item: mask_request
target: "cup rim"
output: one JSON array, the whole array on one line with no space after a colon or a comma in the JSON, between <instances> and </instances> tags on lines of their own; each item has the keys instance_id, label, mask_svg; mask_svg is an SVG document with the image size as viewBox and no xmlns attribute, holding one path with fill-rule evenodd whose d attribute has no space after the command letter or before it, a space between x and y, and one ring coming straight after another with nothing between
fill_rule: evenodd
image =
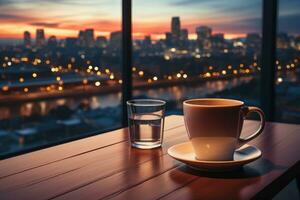
<instances>
[{"instance_id":1,"label":"cup rim","mask_svg":"<svg viewBox=\"0 0 300 200\"><path fill-rule=\"evenodd\" d=\"M244 102L239 100L232 99L218 98L196 98L194 99L189 99L184 101L183 104L184 105L194 107L199 107L212 108L229 107L239 107L244 105ZM212 105L205 104L201 104L191 103L194 101L198 102L201 101L226 101L231 103L229 104L210 104Z\"/></svg>"},{"instance_id":2,"label":"cup rim","mask_svg":"<svg viewBox=\"0 0 300 200\"><path fill-rule=\"evenodd\" d=\"M143 107L142 106L146 107L149 106L149 107L154 106L164 106L166 103L167 102L162 100L156 99L131 99L126 102L128 106L139 106ZM147 102L147 101L152 103L147 104L145 103L140 103L143 102Z\"/></svg>"}]
</instances>

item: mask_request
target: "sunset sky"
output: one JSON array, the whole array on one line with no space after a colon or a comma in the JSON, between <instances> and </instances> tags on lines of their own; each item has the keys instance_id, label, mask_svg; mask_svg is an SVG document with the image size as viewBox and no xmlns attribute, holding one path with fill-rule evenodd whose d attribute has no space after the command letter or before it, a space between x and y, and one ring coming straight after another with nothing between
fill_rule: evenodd
<instances>
[{"instance_id":1,"label":"sunset sky","mask_svg":"<svg viewBox=\"0 0 300 200\"><path fill-rule=\"evenodd\" d=\"M121 30L121 0L0 0L0 38L4 39L13 38L22 38L23 32L29 30L34 38L36 28L45 28L46 36L55 35L60 38L71 37L76 37L79 30L87 28L94 28L98 37L100 35L109 36L109 32ZM163 37L164 33L170 30L170 22L172 16L180 16L182 27L188 29L192 39L196 26L205 25L212 27L214 33L223 32L227 38L242 36L249 32L261 32L262 14L262 0L160 0L133 0L133 29L135 38L141 38L145 35L151 35L153 39L159 38ZM280 0L280 7L279 30L294 34L300 33L300 0Z\"/></svg>"}]
</instances>

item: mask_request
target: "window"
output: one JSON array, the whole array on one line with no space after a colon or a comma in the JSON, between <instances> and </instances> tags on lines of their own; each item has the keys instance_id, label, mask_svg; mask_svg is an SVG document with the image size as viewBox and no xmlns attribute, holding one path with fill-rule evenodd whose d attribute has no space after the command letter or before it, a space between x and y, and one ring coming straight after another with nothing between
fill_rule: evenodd
<instances>
[{"instance_id":1,"label":"window","mask_svg":"<svg viewBox=\"0 0 300 200\"><path fill-rule=\"evenodd\" d=\"M72 0L68 1L2 1L0 9L0 69L1 73L0 84L0 156L12 154L45 145L52 144L101 132L121 126L121 60L121 1L117 0L103 1L90 0L86 1Z\"/></svg>"},{"instance_id":2,"label":"window","mask_svg":"<svg viewBox=\"0 0 300 200\"><path fill-rule=\"evenodd\" d=\"M276 89L276 102L277 106L276 115L276 119L279 121L298 123L300 122L300 25L299 21L300 13L300 2L296 0L287 1L285 0L279 0L279 6L277 44L277 53L276 68L277 72L275 81Z\"/></svg>"},{"instance_id":3,"label":"window","mask_svg":"<svg viewBox=\"0 0 300 200\"><path fill-rule=\"evenodd\" d=\"M251 105L262 105L269 115L274 109L263 104L274 101L271 90L273 73L260 73L272 69L262 65L262 61L270 64L272 59L261 58L262 44L266 44L263 53L272 56L270 42L262 41L262 4L271 5L271 0L258 0L241 2L237 0L225 1L220 0L208 1L174 0L132 1L132 34L130 30L130 18L131 0L103 0L19 1L7 1L1 1L0 17L0 158L98 133L125 125L126 107L124 103L131 95L135 98L157 98L167 100L167 114L181 114L183 100L188 98L217 97L240 99ZM299 122L299 64L300 60L299 23L299 1L279 0L278 32L276 70L276 120L290 122ZM123 40L124 48L121 48L122 37L129 38L131 33L133 37L131 66L131 49L130 40ZM121 32L121 4L123 7L123 21L123 32ZM129 72L132 72L133 91L129 85L131 81ZM271 14L265 10L267 24ZM264 96L259 94L259 90L269 98L264 102ZM262 78L267 82L268 87L263 87ZM121 66L125 73L122 74Z\"/></svg>"},{"instance_id":4,"label":"window","mask_svg":"<svg viewBox=\"0 0 300 200\"><path fill-rule=\"evenodd\" d=\"M259 105L259 86L261 63L261 47L262 1L260 0L242 2L238 1L187 1L183 0L175 1L161 1L157 0L149 2L149 1L133 1L133 84L134 88L133 97L142 98L146 97L163 99L168 101L168 113L181 113L182 101L187 98L216 97L232 98L245 100L248 105ZM148 7L152 9L143 9Z\"/></svg>"}]
</instances>

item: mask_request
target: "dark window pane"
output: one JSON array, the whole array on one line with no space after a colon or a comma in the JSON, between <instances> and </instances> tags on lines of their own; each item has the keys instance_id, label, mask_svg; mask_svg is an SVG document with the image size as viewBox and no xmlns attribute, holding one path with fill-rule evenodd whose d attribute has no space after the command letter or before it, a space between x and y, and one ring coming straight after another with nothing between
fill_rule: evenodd
<instances>
[{"instance_id":1,"label":"dark window pane","mask_svg":"<svg viewBox=\"0 0 300 200\"><path fill-rule=\"evenodd\" d=\"M248 1L224 1L220 0L210 1L170 1L161 1L157 0L149 1L133 1L133 32L134 64L133 69L134 97L139 98L149 97L168 100L168 113L181 113L182 101L188 98L211 97L218 97L240 99L251 105L259 105L259 94L261 38L262 0Z\"/></svg>"},{"instance_id":2,"label":"dark window pane","mask_svg":"<svg viewBox=\"0 0 300 200\"><path fill-rule=\"evenodd\" d=\"M120 52L121 38L121 1L117 0L109 1L90 0L86 1L73 0L69 1L5 1L1 3L0 11L1 15L0 24L0 69L1 73L0 84L0 155L4 155L46 145L98 133L121 126L121 93L120 89L121 81L120 67L121 56Z\"/></svg>"},{"instance_id":3,"label":"dark window pane","mask_svg":"<svg viewBox=\"0 0 300 200\"><path fill-rule=\"evenodd\" d=\"M276 68L277 72L276 77L276 110L276 120L285 122L300 123L300 54L300 20L299 22L300 14L300 1L296 0L279 0L278 30L277 41L277 55Z\"/></svg>"}]
</instances>

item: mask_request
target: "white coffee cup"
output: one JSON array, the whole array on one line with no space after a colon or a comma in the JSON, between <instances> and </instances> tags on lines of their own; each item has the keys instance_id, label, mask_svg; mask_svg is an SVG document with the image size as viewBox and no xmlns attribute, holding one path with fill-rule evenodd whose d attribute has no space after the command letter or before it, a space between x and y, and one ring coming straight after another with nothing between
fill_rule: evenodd
<instances>
[{"instance_id":1,"label":"white coffee cup","mask_svg":"<svg viewBox=\"0 0 300 200\"><path fill-rule=\"evenodd\" d=\"M192 99L184 101L183 106L185 124L189 138L194 149L197 159L209 161L218 161L231 160L233 159L234 151L240 146L253 139L263 132L265 123L265 119L263 111L256 107L249 107L244 105L244 102L236 100L228 99L206 98L201 99ZM240 136L243 124L244 118L249 112L255 112L259 114L260 118L260 126L256 132L245 138L240 138Z\"/></svg>"}]
</instances>

